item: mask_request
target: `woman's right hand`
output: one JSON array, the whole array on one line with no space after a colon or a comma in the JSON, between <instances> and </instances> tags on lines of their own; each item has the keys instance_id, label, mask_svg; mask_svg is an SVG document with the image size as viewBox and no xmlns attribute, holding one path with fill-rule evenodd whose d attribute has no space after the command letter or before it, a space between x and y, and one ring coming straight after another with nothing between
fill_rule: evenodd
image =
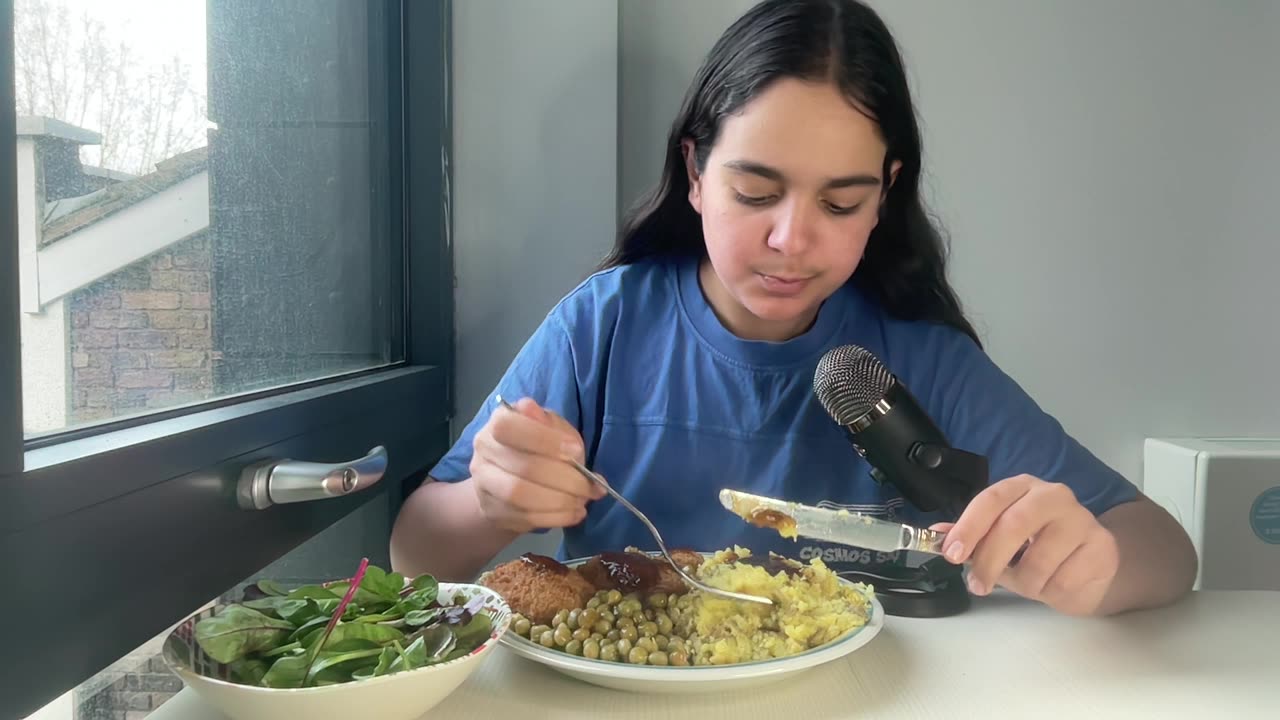
<instances>
[{"instance_id":1,"label":"woman's right hand","mask_svg":"<svg viewBox=\"0 0 1280 720\"><path fill-rule=\"evenodd\" d=\"M584 443L578 430L553 411L545 410L529 397L514 403L515 413L504 407L498 407L474 439L470 473L482 513L493 524L508 531L523 533L540 528L573 527L586 518L586 502L604 497L606 491L582 476L567 460L573 458L584 463Z\"/></svg>"}]
</instances>

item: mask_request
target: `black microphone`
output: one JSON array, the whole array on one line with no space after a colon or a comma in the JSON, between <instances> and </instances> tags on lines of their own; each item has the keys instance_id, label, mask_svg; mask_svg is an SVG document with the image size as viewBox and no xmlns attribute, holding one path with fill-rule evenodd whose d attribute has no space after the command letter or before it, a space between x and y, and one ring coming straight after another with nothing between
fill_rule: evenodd
<instances>
[{"instance_id":1,"label":"black microphone","mask_svg":"<svg viewBox=\"0 0 1280 720\"><path fill-rule=\"evenodd\" d=\"M846 345L829 350L818 363L814 379L814 393L828 414L848 432L854 448L871 466L871 475L880 484L889 483L898 489L906 500L924 512L942 510L952 518L959 517L966 505L988 485L988 460L983 456L952 448L944 435L908 390L872 353L856 345Z\"/></svg>"}]
</instances>

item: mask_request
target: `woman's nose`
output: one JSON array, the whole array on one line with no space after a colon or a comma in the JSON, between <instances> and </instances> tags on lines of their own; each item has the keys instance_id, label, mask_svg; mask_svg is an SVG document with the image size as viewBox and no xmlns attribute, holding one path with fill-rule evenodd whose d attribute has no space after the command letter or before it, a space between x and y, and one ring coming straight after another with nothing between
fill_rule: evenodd
<instances>
[{"instance_id":1,"label":"woman's nose","mask_svg":"<svg viewBox=\"0 0 1280 720\"><path fill-rule=\"evenodd\" d=\"M812 209L805 203L795 201L779 206L779 213L768 240L768 245L773 249L784 254L792 255L802 253L812 242L812 234L814 230L815 220Z\"/></svg>"}]
</instances>

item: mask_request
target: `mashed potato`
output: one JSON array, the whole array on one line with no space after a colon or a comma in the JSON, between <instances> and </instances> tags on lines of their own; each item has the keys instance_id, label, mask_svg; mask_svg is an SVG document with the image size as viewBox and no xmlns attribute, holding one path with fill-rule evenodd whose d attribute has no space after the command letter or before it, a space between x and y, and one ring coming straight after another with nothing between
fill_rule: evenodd
<instances>
[{"instance_id":1,"label":"mashed potato","mask_svg":"<svg viewBox=\"0 0 1280 720\"><path fill-rule=\"evenodd\" d=\"M697 569L698 578L712 587L769 597L774 603L773 607L742 602L697 592L687 594L688 609L679 614L680 631L690 639L690 654L697 665L720 665L790 656L826 644L867 623L871 610L872 589L864 583L852 586L844 583L817 557L807 565L793 564L789 572L741 562L750 556L750 550L736 547L718 552Z\"/></svg>"}]
</instances>

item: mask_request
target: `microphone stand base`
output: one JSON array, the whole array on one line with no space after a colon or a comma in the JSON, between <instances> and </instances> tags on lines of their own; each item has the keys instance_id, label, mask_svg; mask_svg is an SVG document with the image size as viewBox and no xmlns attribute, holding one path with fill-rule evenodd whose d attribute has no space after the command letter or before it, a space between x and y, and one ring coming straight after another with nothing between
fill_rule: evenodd
<instances>
[{"instance_id":1,"label":"microphone stand base","mask_svg":"<svg viewBox=\"0 0 1280 720\"><path fill-rule=\"evenodd\" d=\"M872 586L886 614L891 616L929 618L953 616L970 609L971 600L963 575L963 568L935 556L918 565L888 566L873 573L869 571L841 571L841 577L856 582L864 582Z\"/></svg>"}]
</instances>

